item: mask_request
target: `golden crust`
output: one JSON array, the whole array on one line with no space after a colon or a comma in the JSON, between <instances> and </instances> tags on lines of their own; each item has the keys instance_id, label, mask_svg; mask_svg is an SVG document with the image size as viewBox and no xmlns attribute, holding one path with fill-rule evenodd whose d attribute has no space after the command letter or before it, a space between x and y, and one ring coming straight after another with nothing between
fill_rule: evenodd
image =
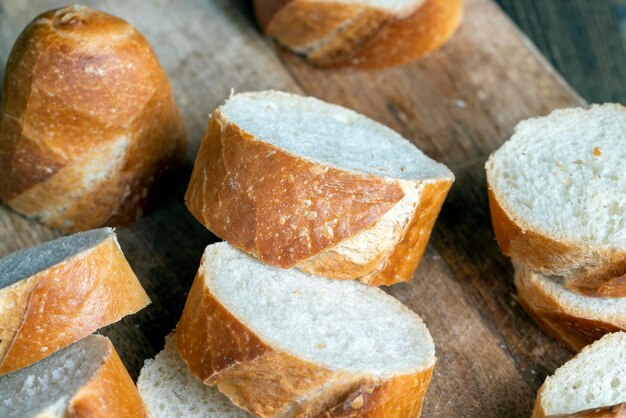
<instances>
[{"instance_id":1,"label":"golden crust","mask_svg":"<svg viewBox=\"0 0 626 418\"><path fill-rule=\"evenodd\" d=\"M515 282L520 304L545 332L573 350L577 351L597 340L607 333L622 331L626 330L615 324L608 322L586 318L567 313L566 309L552 296L545 292L542 288L525 276L525 272L517 270L515 277Z\"/></svg>"},{"instance_id":2,"label":"golden crust","mask_svg":"<svg viewBox=\"0 0 626 418\"><path fill-rule=\"evenodd\" d=\"M70 401L68 408L69 416L79 418L142 418L148 416L139 393L134 383L123 364L111 342L107 339L109 346L109 350L102 364L90 381L75 394Z\"/></svg>"},{"instance_id":3,"label":"golden crust","mask_svg":"<svg viewBox=\"0 0 626 418\"><path fill-rule=\"evenodd\" d=\"M270 264L286 268L295 266L308 272L338 279L358 279L370 284L378 285L410 280L421 257L442 204L452 184L448 179L425 184L413 217L396 245L370 257L369 261L360 264L332 251L333 247L371 228L395 205L405 196L399 181L370 175L357 174L313 163L253 137L225 119L218 110L210 120L196 160L186 196L186 204L192 214L212 232L239 248Z\"/></svg>"},{"instance_id":4,"label":"golden crust","mask_svg":"<svg viewBox=\"0 0 626 418\"><path fill-rule=\"evenodd\" d=\"M310 61L319 66L330 67L376 68L406 63L419 58L439 47L451 37L460 24L463 6L462 0L425 0L413 13L406 17L394 16L383 10L369 6L356 4L343 4L305 0L282 1L278 0L255 0L255 8L258 19L264 31L285 46L298 52L305 53Z\"/></svg>"},{"instance_id":5,"label":"golden crust","mask_svg":"<svg viewBox=\"0 0 626 418\"><path fill-rule=\"evenodd\" d=\"M177 349L192 373L209 385L215 385L237 405L260 417L289 416L323 416L334 417L353 416L374 417L418 417L434 366L414 374L394 377L386 381L377 381L367 376L355 376L344 372L334 371L273 348L262 340L235 317L212 295L205 285L204 272L201 267L191 288L176 334Z\"/></svg>"},{"instance_id":6,"label":"golden crust","mask_svg":"<svg viewBox=\"0 0 626 418\"><path fill-rule=\"evenodd\" d=\"M539 390L534 406L533 412L530 418L626 418L626 403L619 404L614 406L609 406L587 410L569 414L547 415L546 414L541 404L541 396L543 385Z\"/></svg>"},{"instance_id":7,"label":"golden crust","mask_svg":"<svg viewBox=\"0 0 626 418\"><path fill-rule=\"evenodd\" d=\"M137 312L149 303L149 299L114 240L110 238L95 247L90 249L18 283L30 283L26 287L17 291L17 303L7 315L20 319L8 322L11 329L2 329L3 334L12 335L10 339L2 341L4 356L0 357L0 375L26 366L35 362L107 325L117 321L126 315ZM4 298L8 294L16 295L16 285L0 290L0 298Z\"/></svg>"},{"instance_id":8,"label":"golden crust","mask_svg":"<svg viewBox=\"0 0 626 418\"><path fill-rule=\"evenodd\" d=\"M590 296L603 297L626 297L626 254L616 253L608 253L587 248L580 247L570 243L556 241L548 236L538 233L519 224L508 213L501 204L494 191L489 184L488 196L492 221L497 241L504 254L510 257L516 263L532 270L547 274L566 276L566 287L576 292Z\"/></svg>"},{"instance_id":9,"label":"golden crust","mask_svg":"<svg viewBox=\"0 0 626 418\"><path fill-rule=\"evenodd\" d=\"M71 6L44 13L33 20L20 35L9 57L5 79L5 92L0 113L0 197L19 212L39 219L50 226L67 231L84 230L105 224L116 225L127 223L141 215L143 207L150 202L148 191L161 175L184 158L186 144L183 122L173 100L169 81L145 38L123 20L82 6ZM81 172L79 166L99 149L124 140L128 143L121 150L119 165L109 173L104 162L96 170ZM85 216L95 211L98 216ZM59 209L48 213L50 207ZM64 202L59 196L68 196ZM50 203L51 196L57 199Z\"/></svg>"}]
</instances>

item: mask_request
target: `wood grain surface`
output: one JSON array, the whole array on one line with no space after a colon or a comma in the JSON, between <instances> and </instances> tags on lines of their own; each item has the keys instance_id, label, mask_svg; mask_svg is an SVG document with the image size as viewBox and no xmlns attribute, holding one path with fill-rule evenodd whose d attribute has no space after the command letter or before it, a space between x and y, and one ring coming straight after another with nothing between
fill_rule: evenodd
<instances>
[{"instance_id":1,"label":"wood grain surface","mask_svg":"<svg viewBox=\"0 0 626 418\"><path fill-rule=\"evenodd\" d=\"M308 94L355 109L397 130L432 157L449 165L457 179L434 231L431 243L412 283L394 286L388 291L422 316L435 338L438 360L423 417L528 417L536 391L546 376L573 355L540 332L516 302L510 263L499 251L490 224L483 164L489 154L509 137L516 123L531 116L547 114L551 109L578 105L582 102L492 0L467 0L465 21L459 33L443 49L414 64L375 72L350 72L313 69L298 57L282 51L260 35L252 17L249 0L179 0L174 4L166 0L114 0L85 2L126 19L146 35L170 75L177 100L185 116L191 144L187 176L209 113L229 95L231 91L278 89ZM164 336L176 325L204 247L216 239L196 222L186 210L182 198L187 179L183 179L158 208L130 227L118 230L122 248L153 302L147 309L101 331L111 337L134 377L145 359L162 349ZM0 4L0 62L5 62L16 36L35 14L61 4L51 0L3 0ZM0 256L52 238L58 234L0 207Z\"/></svg>"},{"instance_id":2,"label":"wood grain surface","mask_svg":"<svg viewBox=\"0 0 626 418\"><path fill-rule=\"evenodd\" d=\"M626 0L496 0L578 92L590 102L617 102L626 103L626 84L623 79L626 72Z\"/></svg>"}]
</instances>

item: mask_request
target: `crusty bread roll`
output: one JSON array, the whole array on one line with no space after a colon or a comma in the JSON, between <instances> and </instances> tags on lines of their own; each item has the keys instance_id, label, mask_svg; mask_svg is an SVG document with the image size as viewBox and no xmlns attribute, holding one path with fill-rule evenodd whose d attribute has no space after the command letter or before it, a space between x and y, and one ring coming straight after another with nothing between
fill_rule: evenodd
<instances>
[{"instance_id":1,"label":"crusty bread roll","mask_svg":"<svg viewBox=\"0 0 626 418\"><path fill-rule=\"evenodd\" d=\"M353 281L338 281L310 275L295 269L285 270L267 265L224 243L207 246L176 332L177 348L192 373L209 385L215 385L237 405L260 417L325 416L346 416L398 418L419 416L435 362L435 349L431 336L419 317L393 298L379 289Z\"/></svg>"},{"instance_id":2,"label":"crusty bread roll","mask_svg":"<svg viewBox=\"0 0 626 418\"><path fill-rule=\"evenodd\" d=\"M177 351L174 335L166 338L165 348L152 359L146 360L137 382L137 386L147 411L150 418L252 418L253 416L232 404L229 399L215 388L204 384L191 373Z\"/></svg>"},{"instance_id":3,"label":"crusty bread roll","mask_svg":"<svg viewBox=\"0 0 626 418\"><path fill-rule=\"evenodd\" d=\"M546 379L538 392L533 411L532 418L540 418L551 416L569 416L584 410L588 417L597 408L604 408L626 403L626 333L620 332L606 335L601 339L586 347L575 357L556 370L554 374ZM617 406L618 412L624 408Z\"/></svg>"},{"instance_id":4,"label":"crusty bread roll","mask_svg":"<svg viewBox=\"0 0 626 418\"><path fill-rule=\"evenodd\" d=\"M516 265L515 272L515 283L518 293L520 303L529 314L540 326L546 332L564 344L577 351L608 333L620 331L626 331L626 297L618 298L596 298L578 294L565 288L561 279L542 275Z\"/></svg>"},{"instance_id":5,"label":"crusty bread roll","mask_svg":"<svg viewBox=\"0 0 626 418\"><path fill-rule=\"evenodd\" d=\"M591 296L626 297L626 177L623 172L626 149L624 138L626 127L626 108L617 104L608 104L584 109L558 110L546 117L532 119L520 123L511 139L490 157L486 165L492 219L497 239L503 251L517 264L546 275L562 276L568 288Z\"/></svg>"},{"instance_id":6,"label":"crusty bread roll","mask_svg":"<svg viewBox=\"0 0 626 418\"><path fill-rule=\"evenodd\" d=\"M267 263L284 268L296 267L307 272L335 279L356 279L372 285L387 285L411 279L428 242L433 225L454 179L453 175L445 166L430 159L412 144L390 129L350 110L308 97L270 91L235 95L216 110L210 119L196 161L186 196L186 203L192 214L215 234Z\"/></svg>"},{"instance_id":7,"label":"crusty bread roll","mask_svg":"<svg viewBox=\"0 0 626 418\"><path fill-rule=\"evenodd\" d=\"M0 417L7 418L144 418L146 413L137 389L109 339L99 335L91 335L55 353L43 360L15 372L0 376Z\"/></svg>"},{"instance_id":8,"label":"crusty bread roll","mask_svg":"<svg viewBox=\"0 0 626 418\"><path fill-rule=\"evenodd\" d=\"M95 331L145 307L150 301L121 251L114 233L110 228L102 228L65 237L14 253L0 260L0 374L21 368L39 360Z\"/></svg>"},{"instance_id":9,"label":"crusty bread roll","mask_svg":"<svg viewBox=\"0 0 626 418\"><path fill-rule=\"evenodd\" d=\"M383 67L410 62L439 47L451 37L459 25L462 17L462 0L254 0L256 15L263 31L274 38L283 46L306 57L313 63L320 66L345 66L363 68Z\"/></svg>"},{"instance_id":10,"label":"crusty bread roll","mask_svg":"<svg viewBox=\"0 0 626 418\"><path fill-rule=\"evenodd\" d=\"M0 114L0 198L18 212L37 219L51 227L67 231L85 230L105 225L123 225L138 218L153 196L152 187L165 173L184 159L186 143L183 122L174 102L168 79L145 38L126 22L110 15L81 6L71 6L41 14L26 27L14 45L7 63Z\"/></svg>"}]
</instances>

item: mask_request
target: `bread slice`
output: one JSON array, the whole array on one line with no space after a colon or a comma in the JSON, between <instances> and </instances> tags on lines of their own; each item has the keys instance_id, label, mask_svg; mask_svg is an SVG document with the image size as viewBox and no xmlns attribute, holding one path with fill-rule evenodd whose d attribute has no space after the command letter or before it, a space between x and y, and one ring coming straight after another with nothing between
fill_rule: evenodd
<instances>
[{"instance_id":1,"label":"bread slice","mask_svg":"<svg viewBox=\"0 0 626 418\"><path fill-rule=\"evenodd\" d=\"M199 151L186 195L186 203L192 214L215 234L267 263L284 268L296 267L311 273L337 279L357 279L373 285L387 285L410 280L424 251L437 216L454 179L453 174L443 165L432 160L394 131L350 110L312 98L272 91L239 94L232 97L212 115Z\"/></svg>"},{"instance_id":2,"label":"bread slice","mask_svg":"<svg viewBox=\"0 0 626 418\"><path fill-rule=\"evenodd\" d=\"M177 349L193 374L209 385L215 385L237 405L260 417L316 416L326 413L331 416L392 417L415 417L419 415L435 362L435 349L430 334L418 316L383 291L352 281L336 281L310 275L297 270L282 270L265 264L224 243L207 246L176 332Z\"/></svg>"},{"instance_id":3,"label":"bread slice","mask_svg":"<svg viewBox=\"0 0 626 418\"><path fill-rule=\"evenodd\" d=\"M0 374L26 366L39 360L95 331L145 307L150 301L119 247L114 231L108 227L60 238L31 248L22 250L0 259Z\"/></svg>"},{"instance_id":4,"label":"bread slice","mask_svg":"<svg viewBox=\"0 0 626 418\"><path fill-rule=\"evenodd\" d=\"M618 298L596 298L578 294L565 288L561 279L542 275L522 267L516 266L515 273L515 282L517 289L520 303L529 314L546 332L574 350L579 350L608 333L620 331L626 331L626 297Z\"/></svg>"},{"instance_id":5,"label":"bread slice","mask_svg":"<svg viewBox=\"0 0 626 418\"><path fill-rule=\"evenodd\" d=\"M148 412L148 418L253 418L250 414L232 404L229 399L215 388L204 384L189 372L188 368L181 358L176 348L175 338L172 334L166 338L165 348L152 359L146 360L137 382L137 386Z\"/></svg>"},{"instance_id":6,"label":"bread slice","mask_svg":"<svg viewBox=\"0 0 626 418\"><path fill-rule=\"evenodd\" d=\"M569 109L556 111L546 117L532 119L520 123L511 139L492 155L486 164L492 220L498 241L502 249L515 263L547 275L563 276L568 288L588 295L622 297L626 295L626 178L623 174L623 162L626 157L626 148L624 144L626 128L626 108L618 104L595 105L588 109Z\"/></svg>"},{"instance_id":7,"label":"bread slice","mask_svg":"<svg viewBox=\"0 0 626 418\"><path fill-rule=\"evenodd\" d=\"M261 0L254 1L258 21L265 32L287 48L305 56L313 63L320 66L347 66L361 68L382 67L405 63L416 59L439 47L451 37L461 22L463 4L462 0Z\"/></svg>"},{"instance_id":8,"label":"bread slice","mask_svg":"<svg viewBox=\"0 0 626 418\"><path fill-rule=\"evenodd\" d=\"M564 415L601 407L616 405L626 402L626 333L621 332L608 334L601 339L586 347L575 357L556 370L552 376L548 377L538 392L533 412L533 417L538 418L553 415Z\"/></svg>"},{"instance_id":9,"label":"bread slice","mask_svg":"<svg viewBox=\"0 0 626 418\"><path fill-rule=\"evenodd\" d=\"M4 418L36 418L95 417L144 418L146 413L137 389L109 339L99 335L90 335L78 342L54 353L45 359L18 371L0 377L0 415Z\"/></svg>"},{"instance_id":10,"label":"bread slice","mask_svg":"<svg viewBox=\"0 0 626 418\"><path fill-rule=\"evenodd\" d=\"M175 104L168 78L145 38L128 23L114 16L79 5L74 5L46 12L36 17L19 36L9 56L5 76L5 89L0 110L0 199L20 213L39 220L48 226L70 232L105 226L118 226L134 221L154 199L165 173L184 161L186 154L186 142L183 122Z\"/></svg>"}]
</instances>

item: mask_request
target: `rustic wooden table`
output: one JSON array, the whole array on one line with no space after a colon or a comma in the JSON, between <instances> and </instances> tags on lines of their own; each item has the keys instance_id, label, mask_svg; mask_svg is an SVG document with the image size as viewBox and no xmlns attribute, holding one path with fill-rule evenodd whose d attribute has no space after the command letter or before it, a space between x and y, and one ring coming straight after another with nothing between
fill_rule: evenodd
<instances>
[{"instance_id":1,"label":"rustic wooden table","mask_svg":"<svg viewBox=\"0 0 626 418\"><path fill-rule=\"evenodd\" d=\"M240 91L274 88L307 94L353 108L399 131L431 156L446 163L455 173L457 179L432 236L431 243L412 283L394 286L388 291L421 315L429 326L437 345L438 362L425 406L424 417L528 417L536 391L545 376L573 355L540 332L516 302L510 263L498 250L490 224L483 165L488 155L509 137L517 121L561 107L581 105L582 101L492 0L468 0L464 27L446 47L415 64L374 72L321 71L310 67L298 57L280 50L258 33L247 0L178 0L175 4L166 0L88 0L88 4L125 18L145 33L171 78L176 97L186 119L191 145L188 171L209 113L229 95L231 88ZM144 359L152 356L162 348L164 336L175 326L204 248L216 239L192 218L181 201L186 184L181 183L156 210L130 227L118 230L122 247L153 301L149 308L102 331L112 338L131 373L136 377ZM0 62L5 62L15 37L35 14L61 4L54 0L1 0L0 5ZM58 234L0 207L0 256L54 237ZM500 1L533 29L535 14L522 14L521 1ZM624 86L602 81L603 94L616 94L616 100L624 100ZM558 65L568 62L557 51L570 49L547 42ZM563 4L569 1L536 0L533 4ZM609 63L608 53L596 62L603 68Z\"/></svg>"}]
</instances>

